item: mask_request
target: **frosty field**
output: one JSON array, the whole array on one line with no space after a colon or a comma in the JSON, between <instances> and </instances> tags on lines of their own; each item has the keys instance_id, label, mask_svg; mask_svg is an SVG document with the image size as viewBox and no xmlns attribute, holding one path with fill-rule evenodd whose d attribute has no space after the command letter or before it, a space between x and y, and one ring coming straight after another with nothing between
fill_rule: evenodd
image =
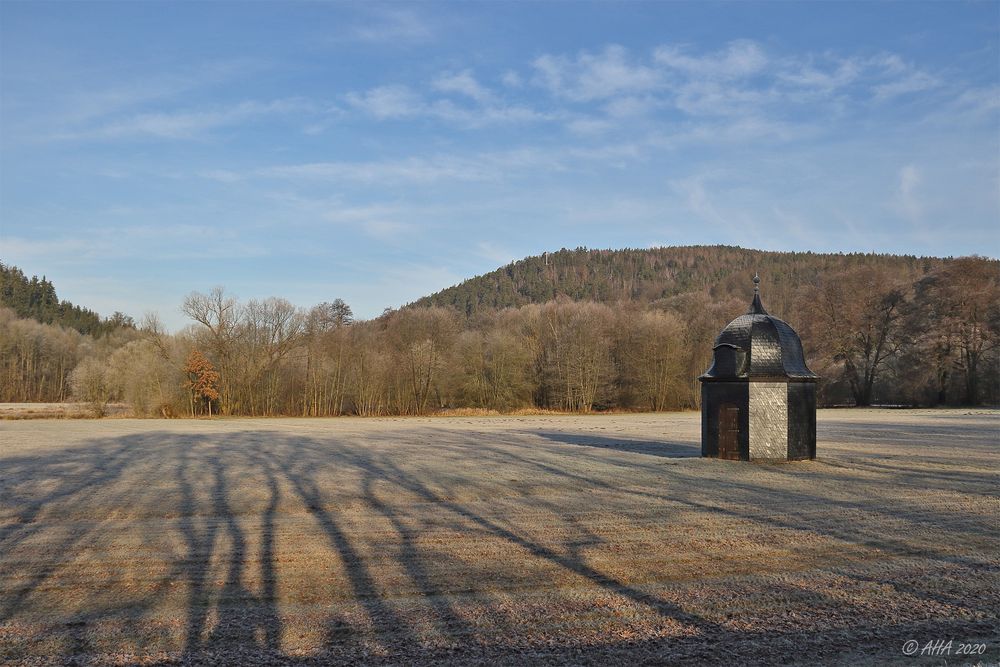
<instances>
[{"instance_id":1,"label":"frosty field","mask_svg":"<svg viewBox=\"0 0 1000 667\"><path fill-rule=\"evenodd\" d=\"M1000 660L1000 413L988 411L858 411L820 411L818 461L780 464L754 464L700 459L698 414L375 419L37 420L0 422L0 664L112 663L257 664L286 663L550 663L910 664L921 660L903 654L905 641L955 640L948 665ZM958 644L985 644L985 655L956 656Z\"/></svg>"}]
</instances>

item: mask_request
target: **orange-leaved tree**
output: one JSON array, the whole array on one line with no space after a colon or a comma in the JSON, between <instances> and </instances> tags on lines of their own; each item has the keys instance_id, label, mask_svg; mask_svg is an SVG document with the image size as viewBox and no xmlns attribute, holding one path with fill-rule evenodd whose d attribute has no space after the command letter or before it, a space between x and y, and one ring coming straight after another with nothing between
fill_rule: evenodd
<instances>
[{"instance_id":1,"label":"orange-leaved tree","mask_svg":"<svg viewBox=\"0 0 1000 667\"><path fill-rule=\"evenodd\" d=\"M184 366L184 371L188 379L185 383L185 387L191 391L191 410L193 416L195 400L205 400L208 408L208 415L212 415L212 401L218 400L220 396L217 386L220 378L219 374L209 360L198 349L192 349Z\"/></svg>"}]
</instances>

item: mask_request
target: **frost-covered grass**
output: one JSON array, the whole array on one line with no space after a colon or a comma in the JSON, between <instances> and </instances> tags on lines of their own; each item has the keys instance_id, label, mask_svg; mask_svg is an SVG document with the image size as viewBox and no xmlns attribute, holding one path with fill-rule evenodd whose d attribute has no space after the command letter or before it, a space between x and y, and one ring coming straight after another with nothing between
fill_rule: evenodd
<instances>
[{"instance_id":1,"label":"frost-covered grass","mask_svg":"<svg viewBox=\"0 0 1000 667\"><path fill-rule=\"evenodd\" d=\"M987 642L987 662L1000 658L1000 498L1000 415L994 411L821 411L819 461L765 465L700 459L698 414L347 419L12 421L0 423L0 663L132 662L246 664L298 662L485 663L775 663L911 664L900 648L907 639Z\"/></svg>"},{"instance_id":2,"label":"frost-covered grass","mask_svg":"<svg viewBox=\"0 0 1000 667\"><path fill-rule=\"evenodd\" d=\"M62 418L71 419L94 418L94 406L86 403L76 403L0 403L0 420L33 419L55 419ZM119 403L111 403L102 407L105 416L121 417L131 413L131 409L127 404Z\"/></svg>"}]
</instances>

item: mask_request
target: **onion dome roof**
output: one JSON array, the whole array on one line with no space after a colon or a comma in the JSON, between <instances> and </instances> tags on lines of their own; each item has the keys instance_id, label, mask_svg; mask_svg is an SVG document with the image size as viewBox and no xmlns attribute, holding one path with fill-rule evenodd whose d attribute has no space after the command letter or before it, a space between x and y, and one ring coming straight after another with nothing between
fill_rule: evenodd
<instances>
[{"instance_id":1,"label":"onion dome roof","mask_svg":"<svg viewBox=\"0 0 1000 667\"><path fill-rule=\"evenodd\" d=\"M745 379L784 381L814 381L819 378L806 365L801 340L795 331L784 321L767 313L762 304L759 292L759 276L754 276L754 299L747 313L738 317L728 324L717 337L713 346L714 358L712 366L699 379L703 381Z\"/></svg>"}]
</instances>

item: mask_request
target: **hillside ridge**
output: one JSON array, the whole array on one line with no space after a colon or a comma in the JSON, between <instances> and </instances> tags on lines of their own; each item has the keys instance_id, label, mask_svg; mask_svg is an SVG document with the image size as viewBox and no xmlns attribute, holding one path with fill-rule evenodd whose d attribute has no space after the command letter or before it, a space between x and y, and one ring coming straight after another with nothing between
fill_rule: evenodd
<instances>
[{"instance_id":1,"label":"hillside ridge","mask_svg":"<svg viewBox=\"0 0 1000 667\"><path fill-rule=\"evenodd\" d=\"M561 297L576 301L657 303L691 292L706 293L713 297L745 293L754 272L759 272L764 282L762 289L771 302L783 302L790 291L806 283L813 283L822 273L836 273L860 265L878 265L906 275L924 274L954 258L872 253L823 253L791 251L769 251L722 245L711 245L610 249L562 249L524 258L416 300L406 307L444 306L456 308L470 317L480 310L499 309L549 301Z\"/></svg>"}]
</instances>

